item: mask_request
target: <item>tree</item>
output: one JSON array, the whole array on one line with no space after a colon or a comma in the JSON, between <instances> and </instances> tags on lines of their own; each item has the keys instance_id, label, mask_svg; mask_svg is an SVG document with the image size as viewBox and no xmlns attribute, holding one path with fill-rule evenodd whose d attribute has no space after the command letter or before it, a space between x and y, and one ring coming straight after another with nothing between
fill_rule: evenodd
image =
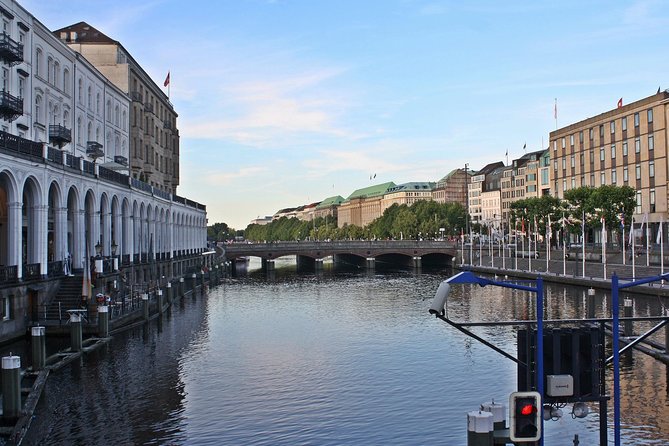
<instances>
[{"instance_id":1,"label":"tree","mask_svg":"<svg viewBox=\"0 0 669 446\"><path fill-rule=\"evenodd\" d=\"M230 227L225 223L216 223L207 227L207 235L208 239L215 241L224 241L229 240L234 238L236 234L236 230Z\"/></svg>"}]
</instances>

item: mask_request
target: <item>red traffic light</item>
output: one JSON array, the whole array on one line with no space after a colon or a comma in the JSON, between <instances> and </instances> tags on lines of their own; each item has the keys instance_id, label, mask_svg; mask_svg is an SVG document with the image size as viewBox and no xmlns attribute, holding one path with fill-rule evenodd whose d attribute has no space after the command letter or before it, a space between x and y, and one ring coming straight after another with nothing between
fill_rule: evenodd
<instances>
[{"instance_id":1,"label":"red traffic light","mask_svg":"<svg viewBox=\"0 0 669 446\"><path fill-rule=\"evenodd\" d=\"M520 411L521 415L525 415L525 416L534 414L536 411L536 407L532 404L526 404L521 407Z\"/></svg>"},{"instance_id":2,"label":"red traffic light","mask_svg":"<svg viewBox=\"0 0 669 446\"><path fill-rule=\"evenodd\" d=\"M514 443L525 443L538 441L541 437L542 433L542 418L538 408L542 407L540 394L536 392L515 392L510 395L510 438Z\"/></svg>"}]
</instances>

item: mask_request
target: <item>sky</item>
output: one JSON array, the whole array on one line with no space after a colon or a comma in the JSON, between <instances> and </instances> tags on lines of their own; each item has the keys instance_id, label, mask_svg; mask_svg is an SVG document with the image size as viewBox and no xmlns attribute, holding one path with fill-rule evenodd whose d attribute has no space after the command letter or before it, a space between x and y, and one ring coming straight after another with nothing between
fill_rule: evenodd
<instances>
[{"instance_id":1,"label":"sky","mask_svg":"<svg viewBox=\"0 0 669 446\"><path fill-rule=\"evenodd\" d=\"M387 182L437 181L457 167L480 168L491 162L513 160L527 152L548 148L549 132L615 108L620 97L627 104L669 88L669 10L663 0L579 1L291 0L19 0L21 4L52 30L84 20L123 45L160 87L170 71L170 99L179 115L177 123L180 134L180 182L178 194L207 205L209 224L221 222L243 230L252 219L338 195L345 198L357 189Z\"/></svg>"}]
</instances>

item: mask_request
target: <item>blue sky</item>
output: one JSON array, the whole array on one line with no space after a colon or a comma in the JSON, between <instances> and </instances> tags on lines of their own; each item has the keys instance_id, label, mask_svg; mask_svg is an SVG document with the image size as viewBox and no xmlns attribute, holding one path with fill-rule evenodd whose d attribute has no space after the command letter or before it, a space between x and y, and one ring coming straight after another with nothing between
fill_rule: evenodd
<instances>
[{"instance_id":1,"label":"blue sky","mask_svg":"<svg viewBox=\"0 0 669 446\"><path fill-rule=\"evenodd\" d=\"M25 0L20 3L52 30L83 20L122 43L159 85L171 71L171 99L179 115L178 124L181 136L181 182L178 193L207 205L209 223L222 222L243 230L251 219L337 195L347 196L356 189L383 182L436 181L465 162L476 169L488 163L522 156L525 142L529 151L547 147L549 132L555 129L554 106L557 98L559 128L616 107L619 97L626 103L654 94L658 87L669 88L669 9L663 1L562 1L306 0L145 0Z\"/></svg>"}]
</instances>

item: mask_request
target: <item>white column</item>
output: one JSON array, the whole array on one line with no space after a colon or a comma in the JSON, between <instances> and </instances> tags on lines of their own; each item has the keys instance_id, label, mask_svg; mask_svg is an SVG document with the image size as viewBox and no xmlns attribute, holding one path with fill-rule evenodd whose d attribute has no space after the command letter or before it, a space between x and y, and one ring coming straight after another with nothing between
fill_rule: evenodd
<instances>
[{"instance_id":1,"label":"white column","mask_svg":"<svg viewBox=\"0 0 669 446\"><path fill-rule=\"evenodd\" d=\"M7 253L8 265L11 266L16 265L18 270L18 277L22 277L22 263L21 259L22 253L22 202L13 202L8 204L8 210L9 214L8 219L8 240Z\"/></svg>"},{"instance_id":2,"label":"white column","mask_svg":"<svg viewBox=\"0 0 669 446\"><path fill-rule=\"evenodd\" d=\"M46 275L47 271L48 255L48 206L44 205L40 206L35 206L34 212L35 220L33 223L34 228L28 228L33 232L35 244L33 248L35 257L34 256L35 262L40 264L40 274Z\"/></svg>"},{"instance_id":3,"label":"white column","mask_svg":"<svg viewBox=\"0 0 669 446\"><path fill-rule=\"evenodd\" d=\"M55 219L54 224L54 261L64 261L67 250L67 208L56 208L54 216Z\"/></svg>"},{"instance_id":4,"label":"white column","mask_svg":"<svg viewBox=\"0 0 669 446\"><path fill-rule=\"evenodd\" d=\"M74 248L75 252L72 255L74 268L83 268L84 264L84 259L86 255L86 247L87 239L86 241L85 221L86 217L85 209L79 209L74 216L76 221L74 233Z\"/></svg>"}]
</instances>

